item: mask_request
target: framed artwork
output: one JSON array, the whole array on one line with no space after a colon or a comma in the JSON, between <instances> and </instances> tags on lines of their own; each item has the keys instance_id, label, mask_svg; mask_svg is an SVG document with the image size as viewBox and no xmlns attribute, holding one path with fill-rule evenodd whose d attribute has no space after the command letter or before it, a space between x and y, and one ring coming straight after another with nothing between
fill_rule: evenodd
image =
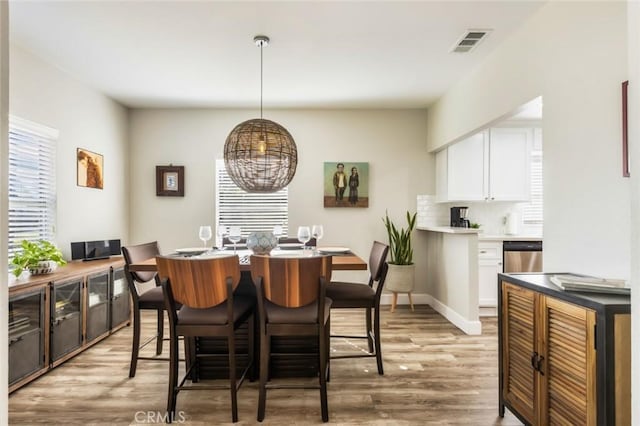
<instances>
[{"instance_id":1,"label":"framed artwork","mask_svg":"<svg viewBox=\"0 0 640 426\"><path fill-rule=\"evenodd\" d=\"M99 189L103 189L103 155L95 153L85 149L77 148L77 186Z\"/></svg>"},{"instance_id":2,"label":"framed artwork","mask_svg":"<svg viewBox=\"0 0 640 426\"><path fill-rule=\"evenodd\" d=\"M336 162L324 162L324 207L369 207L369 164L366 162L346 162L336 161Z\"/></svg>"},{"instance_id":3,"label":"framed artwork","mask_svg":"<svg viewBox=\"0 0 640 426\"><path fill-rule=\"evenodd\" d=\"M156 166L156 196L171 196L184 197L184 166L176 166L171 165L167 166Z\"/></svg>"},{"instance_id":4,"label":"framed artwork","mask_svg":"<svg viewBox=\"0 0 640 426\"><path fill-rule=\"evenodd\" d=\"M622 177L630 177L629 157L628 148L628 81L624 81L622 84L622 157Z\"/></svg>"}]
</instances>

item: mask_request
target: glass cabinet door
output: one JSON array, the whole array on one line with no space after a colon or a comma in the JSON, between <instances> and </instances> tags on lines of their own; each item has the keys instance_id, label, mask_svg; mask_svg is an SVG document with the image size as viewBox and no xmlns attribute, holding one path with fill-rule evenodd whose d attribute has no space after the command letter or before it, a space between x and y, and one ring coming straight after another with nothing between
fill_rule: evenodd
<instances>
[{"instance_id":1,"label":"glass cabinet door","mask_svg":"<svg viewBox=\"0 0 640 426\"><path fill-rule=\"evenodd\" d=\"M51 308L51 358L53 362L68 353L81 346L82 342L82 314L81 297L82 279L78 279L72 281L57 283L53 283L52 287Z\"/></svg>"},{"instance_id":2,"label":"glass cabinet door","mask_svg":"<svg viewBox=\"0 0 640 426\"><path fill-rule=\"evenodd\" d=\"M44 300L45 289L9 298L8 315L9 365L9 384L14 383L26 376L45 367L44 344Z\"/></svg>"},{"instance_id":3,"label":"glass cabinet door","mask_svg":"<svg viewBox=\"0 0 640 426\"><path fill-rule=\"evenodd\" d=\"M110 276L109 271L87 277L87 305L88 309L87 314L87 341L90 341L109 331L109 278Z\"/></svg>"},{"instance_id":4,"label":"glass cabinet door","mask_svg":"<svg viewBox=\"0 0 640 426\"><path fill-rule=\"evenodd\" d=\"M130 296L128 285L125 277L124 268L117 268L112 271L111 299L112 303L111 310L111 328L114 328L126 321L130 320L131 313Z\"/></svg>"}]
</instances>

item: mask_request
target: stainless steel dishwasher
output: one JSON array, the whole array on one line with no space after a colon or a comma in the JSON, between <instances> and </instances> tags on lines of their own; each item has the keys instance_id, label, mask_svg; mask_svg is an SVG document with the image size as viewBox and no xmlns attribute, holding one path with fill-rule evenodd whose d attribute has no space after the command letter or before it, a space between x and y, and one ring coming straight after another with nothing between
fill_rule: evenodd
<instances>
[{"instance_id":1,"label":"stainless steel dishwasher","mask_svg":"<svg viewBox=\"0 0 640 426\"><path fill-rule=\"evenodd\" d=\"M505 273L516 272L542 272L543 268L542 255L542 241L503 241L503 269Z\"/></svg>"}]
</instances>

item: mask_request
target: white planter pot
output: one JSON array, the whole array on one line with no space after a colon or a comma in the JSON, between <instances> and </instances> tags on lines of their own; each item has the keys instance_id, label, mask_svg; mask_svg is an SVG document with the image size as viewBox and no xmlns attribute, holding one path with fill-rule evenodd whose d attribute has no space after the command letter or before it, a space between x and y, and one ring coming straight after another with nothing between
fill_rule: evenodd
<instances>
[{"instance_id":1,"label":"white planter pot","mask_svg":"<svg viewBox=\"0 0 640 426\"><path fill-rule=\"evenodd\" d=\"M388 264L389 269L386 276L385 285L386 290L396 293L408 293L413 291L415 280L415 264L411 265L400 265Z\"/></svg>"},{"instance_id":2,"label":"white planter pot","mask_svg":"<svg viewBox=\"0 0 640 426\"><path fill-rule=\"evenodd\" d=\"M36 266L32 266L28 267L29 272L33 275L37 275L48 274L54 272L57 268L58 264L54 261L40 261Z\"/></svg>"}]
</instances>

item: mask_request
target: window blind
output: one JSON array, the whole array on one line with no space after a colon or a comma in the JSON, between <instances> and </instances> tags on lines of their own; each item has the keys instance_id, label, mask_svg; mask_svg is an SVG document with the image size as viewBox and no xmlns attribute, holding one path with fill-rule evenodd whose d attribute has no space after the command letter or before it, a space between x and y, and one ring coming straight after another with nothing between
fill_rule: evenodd
<instances>
[{"instance_id":1,"label":"window blind","mask_svg":"<svg viewBox=\"0 0 640 426\"><path fill-rule=\"evenodd\" d=\"M8 196L9 200L8 225L8 250L10 260L23 239L31 241L45 240L55 242L56 206L56 175L55 171L57 130L15 117L9 116L9 139Z\"/></svg>"},{"instance_id":2,"label":"window blind","mask_svg":"<svg viewBox=\"0 0 640 426\"><path fill-rule=\"evenodd\" d=\"M543 224L543 161L542 163L543 156L542 151L534 151L531 155L530 169L531 185L530 189L531 193L530 202L525 205L523 211L523 220L525 224Z\"/></svg>"},{"instance_id":3,"label":"window blind","mask_svg":"<svg viewBox=\"0 0 640 426\"><path fill-rule=\"evenodd\" d=\"M288 187L273 193L248 193L238 187L229 176L226 171L224 160L216 160L216 220L217 226L237 226L241 227L242 236L245 237L255 231L271 231L275 225L282 226L283 237L288 235Z\"/></svg>"}]
</instances>

